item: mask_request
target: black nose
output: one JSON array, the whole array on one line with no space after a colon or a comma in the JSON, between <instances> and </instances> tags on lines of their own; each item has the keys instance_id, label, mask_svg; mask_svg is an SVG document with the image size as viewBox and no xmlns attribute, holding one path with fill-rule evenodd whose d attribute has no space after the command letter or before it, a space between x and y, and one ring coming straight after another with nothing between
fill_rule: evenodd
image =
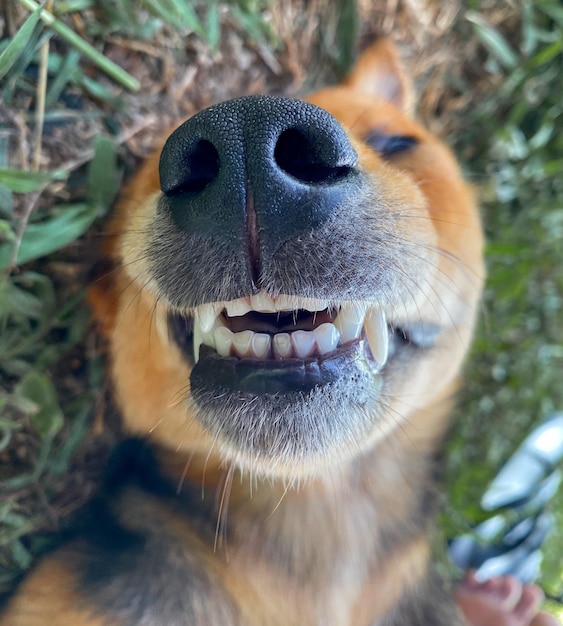
<instances>
[{"instance_id":1,"label":"black nose","mask_svg":"<svg viewBox=\"0 0 563 626\"><path fill-rule=\"evenodd\" d=\"M254 283L258 281L262 265L285 241L312 231L331 218L358 185L357 156L340 124L326 111L308 103L291 99L262 96L251 96L233 100L208 108L187 121L172 134L165 145L160 160L160 180L165 199L161 205L168 210L177 226L184 231L212 239L228 253L248 255L248 264Z\"/></svg>"}]
</instances>

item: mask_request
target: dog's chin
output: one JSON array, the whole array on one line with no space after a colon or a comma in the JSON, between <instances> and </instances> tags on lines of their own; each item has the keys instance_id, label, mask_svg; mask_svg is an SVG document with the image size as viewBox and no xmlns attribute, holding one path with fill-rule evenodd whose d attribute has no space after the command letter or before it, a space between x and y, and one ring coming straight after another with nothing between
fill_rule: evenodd
<instances>
[{"instance_id":1,"label":"dog's chin","mask_svg":"<svg viewBox=\"0 0 563 626\"><path fill-rule=\"evenodd\" d=\"M243 469L266 476L299 477L313 474L346 458L357 455L362 443L372 436L382 379L374 373L364 353L364 341L358 341L324 360L308 360L292 359L293 363L265 364L252 359L224 358L206 349L191 373L191 393L197 418L214 435L223 454Z\"/></svg>"},{"instance_id":2,"label":"dog's chin","mask_svg":"<svg viewBox=\"0 0 563 626\"><path fill-rule=\"evenodd\" d=\"M310 476L357 456L383 436L396 419L388 419L383 396L389 371L394 369L387 361L401 361L401 353L428 346L415 345L405 330L391 327L379 307L328 305L322 301L300 301L301 306L288 312L273 310L284 306L282 301L271 301L262 306L267 312L250 309L251 298L196 308L192 315L169 313L170 335L193 368L190 375L191 412L215 439L217 452L244 470L270 477L295 478ZM428 326L409 329L420 344L433 341L437 330Z\"/></svg>"}]
</instances>

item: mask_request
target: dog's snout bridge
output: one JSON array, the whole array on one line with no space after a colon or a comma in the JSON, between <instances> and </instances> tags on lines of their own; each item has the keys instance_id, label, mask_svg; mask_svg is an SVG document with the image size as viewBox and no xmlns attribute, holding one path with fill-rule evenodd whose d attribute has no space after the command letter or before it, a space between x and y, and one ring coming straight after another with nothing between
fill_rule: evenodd
<instances>
[{"instance_id":1,"label":"dog's snout bridge","mask_svg":"<svg viewBox=\"0 0 563 626\"><path fill-rule=\"evenodd\" d=\"M247 256L248 272L254 286L258 287L262 265L283 243L305 232L311 232L330 219L341 203L357 190L360 177L356 168L357 156L343 128L329 113L309 103L285 98L252 96L237 99L206 109L189 120L173 133L164 147L160 162L161 188L165 195L164 204L179 229L210 237L228 253Z\"/></svg>"}]
</instances>

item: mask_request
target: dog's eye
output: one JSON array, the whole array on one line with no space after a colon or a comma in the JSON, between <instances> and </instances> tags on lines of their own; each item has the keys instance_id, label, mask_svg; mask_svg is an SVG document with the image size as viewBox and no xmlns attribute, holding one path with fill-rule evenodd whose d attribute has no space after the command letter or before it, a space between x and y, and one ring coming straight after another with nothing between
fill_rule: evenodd
<instances>
[{"instance_id":1,"label":"dog's eye","mask_svg":"<svg viewBox=\"0 0 563 626\"><path fill-rule=\"evenodd\" d=\"M388 158L407 151L418 145L418 139L412 136L394 135L388 135L377 131L373 131L367 136L365 140L367 144L384 158Z\"/></svg>"}]
</instances>

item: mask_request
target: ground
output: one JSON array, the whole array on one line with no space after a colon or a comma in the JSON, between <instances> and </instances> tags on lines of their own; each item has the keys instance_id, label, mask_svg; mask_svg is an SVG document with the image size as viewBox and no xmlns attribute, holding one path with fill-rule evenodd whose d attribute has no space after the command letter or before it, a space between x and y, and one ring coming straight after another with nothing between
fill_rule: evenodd
<instances>
[{"instance_id":1,"label":"ground","mask_svg":"<svg viewBox=\"0 0 563 626\"><path fill-rule=\"evenodd\" d=\"M489 273L480 326L466 373L448 456L444 533L452 537L484 518L477 504L486 484L530 429L555 409L563 410L563 343L563 246L562 117L563 12L558 0L517 3L499 0L442 3L431 0L288 1L232 0L220 3L90 0L47 3L63 23L138 80L140 89L132 94L85 53L46 25L26 23L28 1L0 3L0 76L3 99L0 105L0 526L0 591L6 592L95 490L100 465L119 431L104 376L104 347L90 320L83 294L90 268L97 259L105 219L122 179L127 178L170 124L213 102L242 94L264 92L295 96L343 74L354 56L357 42L388 34L398 42L420 92L418 114L456 149L482 199ZM563 557L556 546L563 545L563 499L560 494L552 503L558 522L546 548L541 583L550 596L558 596L563 590Z\"/></svg>"}]
</instances>

